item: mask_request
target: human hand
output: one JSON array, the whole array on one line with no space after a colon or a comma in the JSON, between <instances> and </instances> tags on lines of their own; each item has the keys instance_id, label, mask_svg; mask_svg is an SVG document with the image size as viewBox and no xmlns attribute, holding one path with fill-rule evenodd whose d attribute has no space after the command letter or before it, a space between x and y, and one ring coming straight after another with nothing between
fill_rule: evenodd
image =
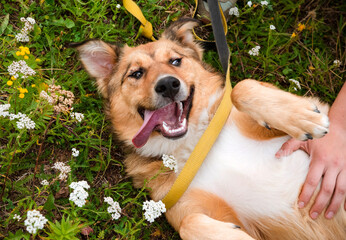
<instances>
[{"instance_id":1,"label":"human hand","mask_svg":"<svg viewBox=\"0 0 346 240\"><path fill-rule=\"evenodd\" d=\"M303 150L311 156L311 161L308 173L300 195L298 199L298 206L302 208L307 205L321 180L322 181L320 190L310 210L310 214L311 218L316 219L327 206L325 217L329 219L333 217L338 210L341 204L343 204L346 211L346 203L345 199L346 193L346 136L340 131L333 130L322 138L306 141L301 141L294 139L287 141L276 154L277 159L278 158L289 155L299 149Z\"/></svg>"}]
</instances>

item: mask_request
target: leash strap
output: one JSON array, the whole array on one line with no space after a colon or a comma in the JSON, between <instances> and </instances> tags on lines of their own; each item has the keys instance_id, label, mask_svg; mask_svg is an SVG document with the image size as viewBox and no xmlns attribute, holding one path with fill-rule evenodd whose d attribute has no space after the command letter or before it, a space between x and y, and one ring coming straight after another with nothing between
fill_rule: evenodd
<instances>
[{"instance_id":1,"label":"leash strap","mask_svg":"<svg viewBox=\"0 0 346 240\"><path fill-rule=\"evenodd\" d=\"M140 26L139 31L143 36L152 40L153 41L157 40L153 37L153 29L152 24L148 21L146 19L143 14L141 10L135 2L131 0L123 0L123 5L127 10L128 11L141 22L142 25Z\"/></svg>"},{"instance_id":2,"label":"leash strap","mask_svg":"<svg viewBox=\"0 0 346 240\"><path fill-rule=\"evenodd\" d=\"M232 105L231 100L231 90L229 66L229 52L224 32L222 26L221 17L217 0L208 0L209 7L211 15L214 35L215 36L220 60L223 68L226 72L225 92L220 104L215 114L206 130L197 144L176 180L167 194L162 200L168 210L170 208L177 202L187 189L198 171L204 160L217 138L227 120L231 110Z\"/></svg>"},{"instance_id":3,"label":"leash strap","mask_svg":"<svg viewBox=\"0 0 346 240\"><path fill-rule=\"evenodd\" d=\"M218 5L220 9L221 10L216 12L219 12L221 16L222 24L224 32L224 35L226 35L228 30L227 26L227 22L222 10L222 9L218 2L217 6ZM207 40L203 39L198 36L195 32L196 31L192 30L195 37L198 41L209 43L215 41ZM198 0L195 0L195 9L193 15L194 19L195 18L197 13L198 7ZM212 11L211 9L210 9L209 8L210 16ZM224 70L225 73L226 71L226 69L222 69ZM210 24L205 25L208 26L210 26ZM211 16L211 20L212 19L214 18ZM221 26L220 24L219 26ZM214 29L214 26L213 27Z\"/></svg>"}]
</instances>

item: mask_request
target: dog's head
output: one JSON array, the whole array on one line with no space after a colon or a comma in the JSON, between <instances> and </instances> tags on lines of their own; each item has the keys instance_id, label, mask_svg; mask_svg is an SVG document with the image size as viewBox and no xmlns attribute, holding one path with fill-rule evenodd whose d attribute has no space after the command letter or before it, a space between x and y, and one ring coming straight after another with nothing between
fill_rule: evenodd
<instances>
[{"instance_id":1,"label":"dog's head","mask_svg":"<svg viewBox=\"0 0 346 240\"><path fill-rule=\"evenodd\" d=\"M183 143L182 139L186 139L188 135L195 138L195 131L202 129L201 124L206 125L210 117L208 112L218 97L210 98L214 95L220 96L223 83L219 75L209 69L202 61L203 50L195 41L191 30L198 23L190 19L181 19L169 27L163 34L160 40L135 47L126 46L122 48L97 40L88 41L78 46L81 61L90 75L96 79L99 90L108 103L110 119L120 139L129 145L133 145L146 155L159 155L163 153L169 153L168 149Z\"/></svg>"}]
</instances>

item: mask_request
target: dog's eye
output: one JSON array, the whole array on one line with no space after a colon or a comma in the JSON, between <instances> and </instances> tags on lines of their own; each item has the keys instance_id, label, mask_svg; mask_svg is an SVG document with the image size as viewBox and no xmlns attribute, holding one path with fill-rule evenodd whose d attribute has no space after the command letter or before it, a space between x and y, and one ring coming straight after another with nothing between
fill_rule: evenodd
<instances>
[{"instance_id":1,"label":"dog's eye","mask_svg":"<svg viewBox=\"0 0 346 240\"><path fill-rule=\"evenodd\" d=\"M129 77L137 79L140 79L143 75L143 70L141 69L139 70L134 72L129 75Z\"/></svg>"},{"instance_id":2,"label":"dog's eye","mask_svg":"<svg viewBox=\"0 0 346 240\"><path fill-rule=\"evenodd\" d=\"M171 59L170 62L173 66L180 66L181 64L181 60L183 59L179 58L176 58L178 59Z\"/></svg>"}]
</instances>

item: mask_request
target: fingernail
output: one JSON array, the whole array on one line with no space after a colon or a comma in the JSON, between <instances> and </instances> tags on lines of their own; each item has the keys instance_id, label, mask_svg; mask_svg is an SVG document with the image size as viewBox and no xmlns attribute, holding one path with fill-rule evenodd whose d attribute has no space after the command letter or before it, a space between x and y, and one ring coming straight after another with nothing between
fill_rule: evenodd
<instances>
[{"instance_id":1,"label":"fingernail","mask_svg":"<svg viewBox=\"0 0 346 240\"><path fill-rule=\"evenodd\" d=\"M299 202L298 205L299 208L303 208L305 205L305 203L303 202Z\"/></svg>"},{"instance_id":2,"label":"fingernail","mask_svg":"<svg viewBox=\"0 0 346 240\"><path fill-rule=\"evenodd\" d=\"M318 217L318 213L316 212L312 212L314 213L310 213L312 214L310 215L312 219L316 219Z\"/></svg>"},{"instance_id":3,"label":"fingernail","mask_svg":"<svg viewBox=\"0 0 346 240\"><path fill-rule=\"evenodd\" d=\"M333 218L334 214L335 213L331 211L327 213L326 218L329 219Z\"/></svg>"}]
</instances>

